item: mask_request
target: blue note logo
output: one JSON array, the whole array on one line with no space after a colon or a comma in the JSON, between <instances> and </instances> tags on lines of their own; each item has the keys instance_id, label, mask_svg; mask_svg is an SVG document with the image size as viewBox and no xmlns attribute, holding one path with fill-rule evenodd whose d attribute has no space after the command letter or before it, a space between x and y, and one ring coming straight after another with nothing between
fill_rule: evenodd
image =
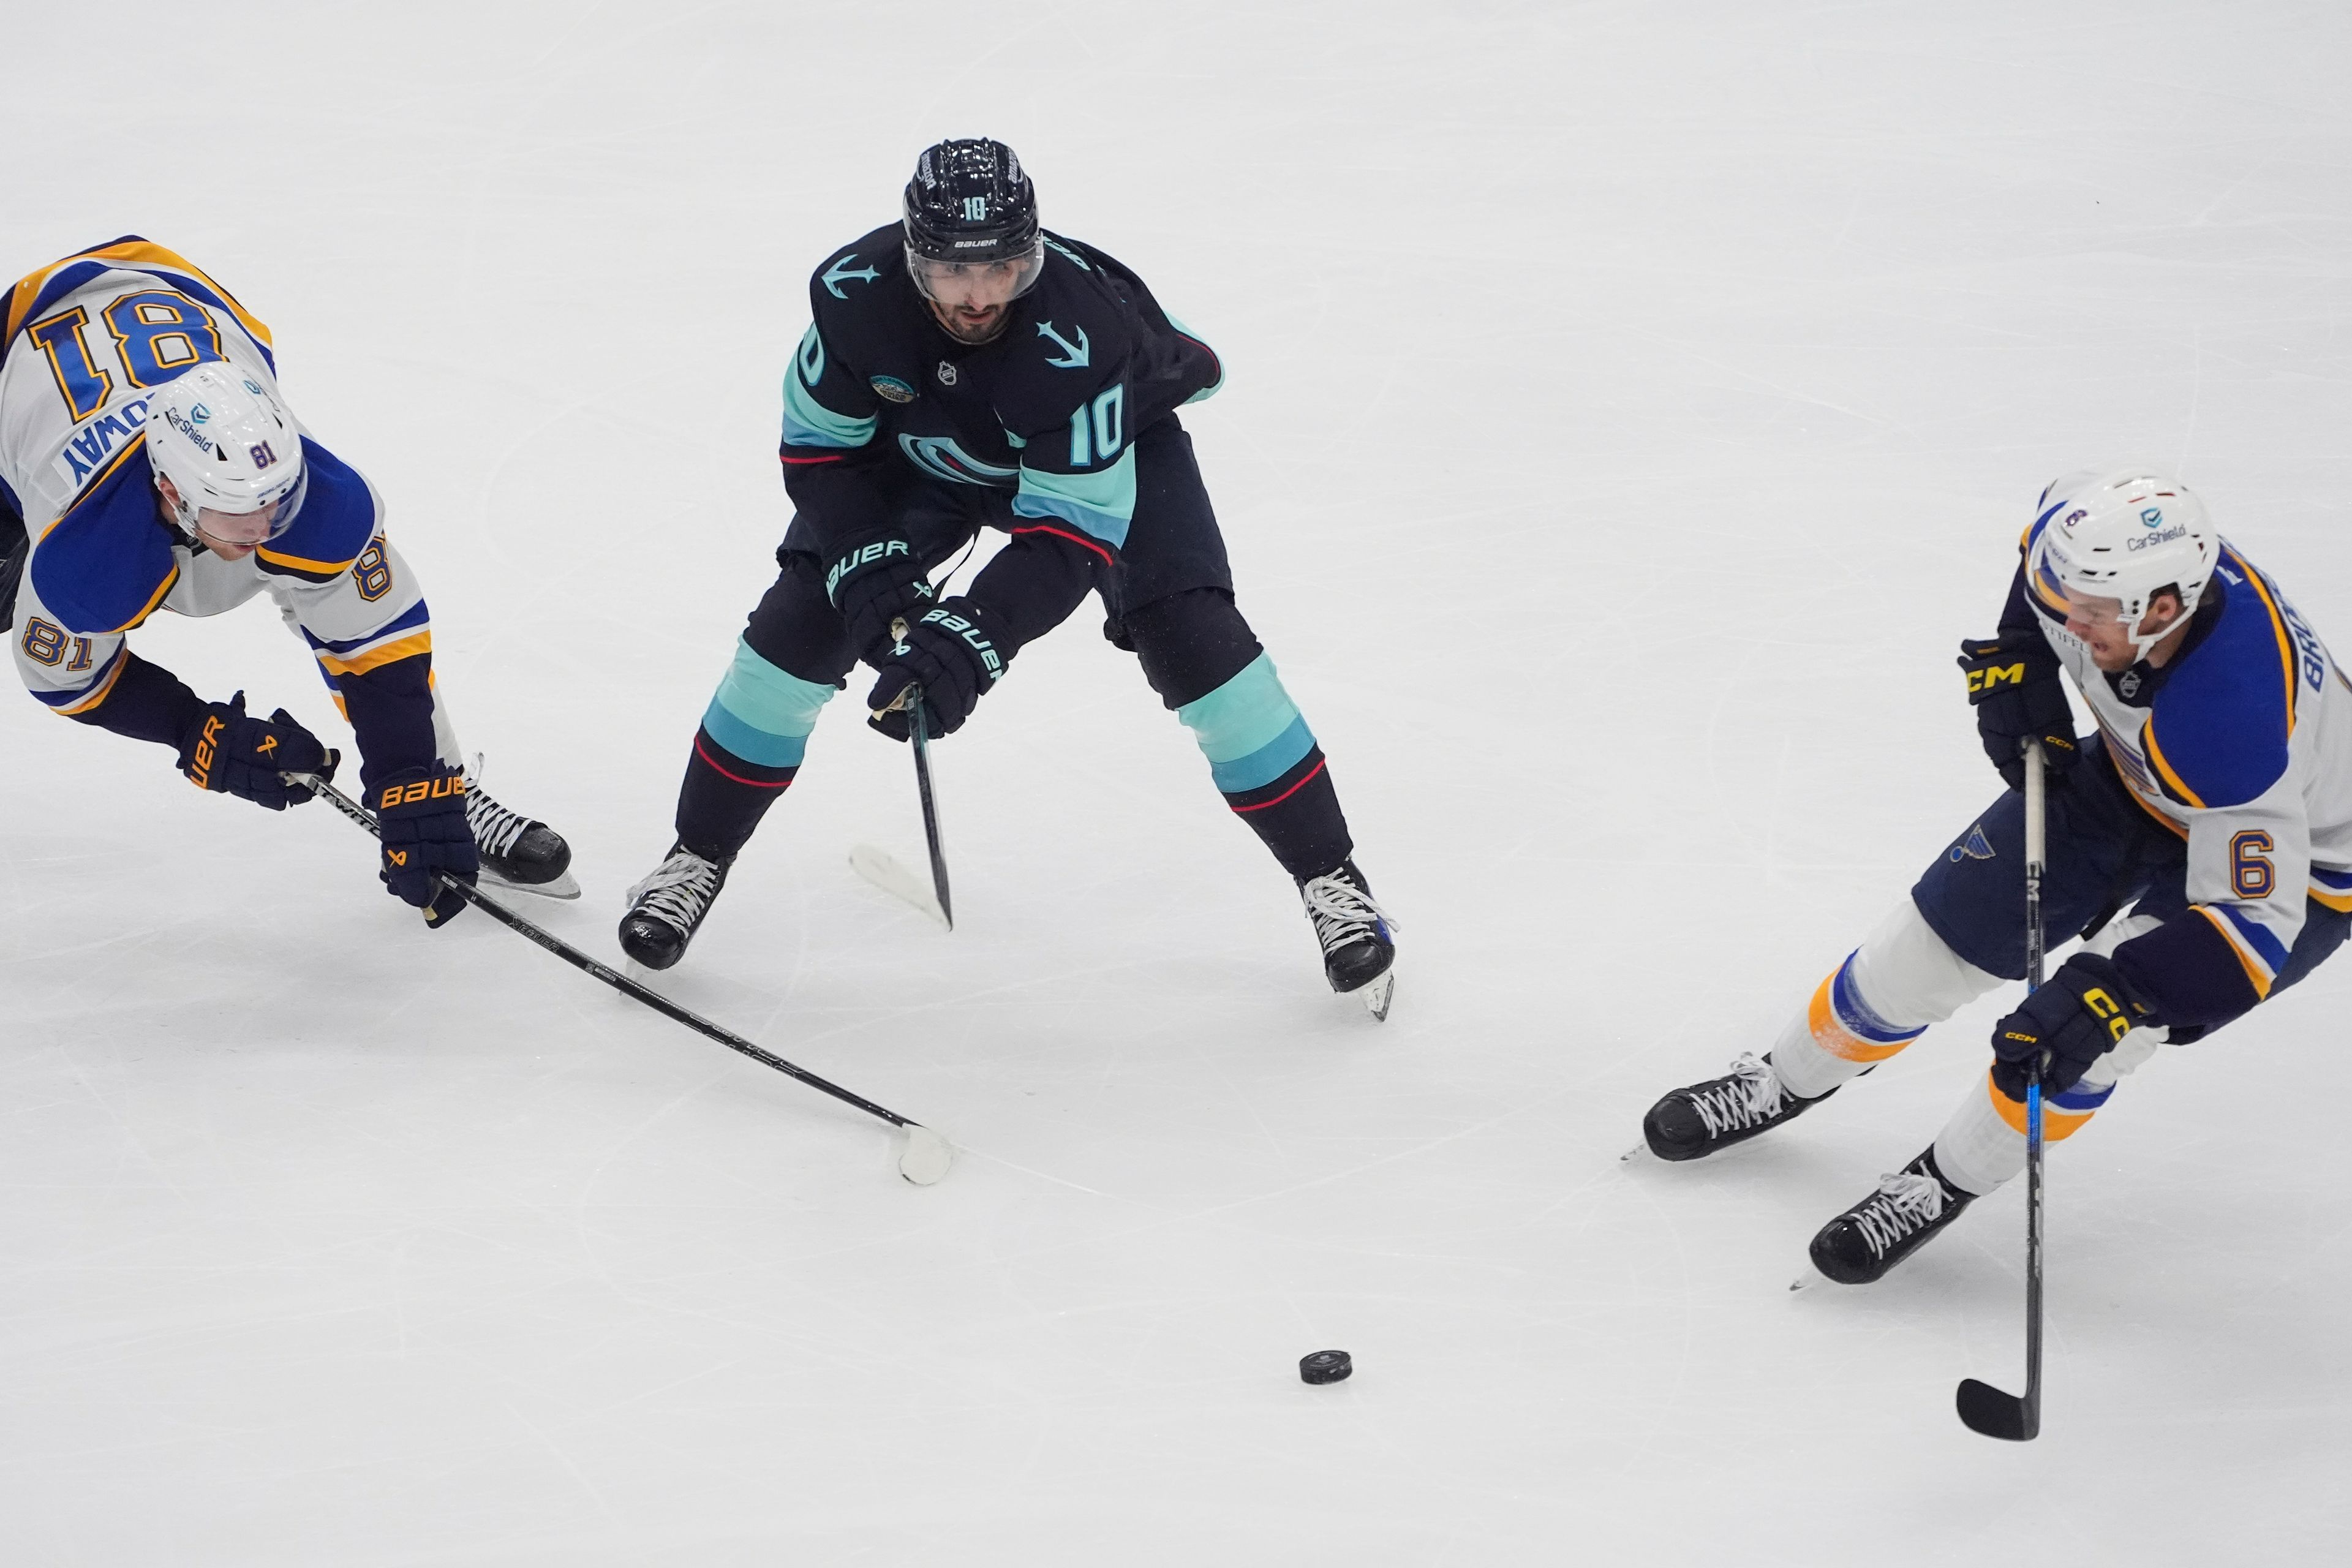
<instances>
[{"instance_id":1,"label":"blue note logo","mask_svg":"<svg viewBox=\"0 0 2352 1568\"><path fill-rule=\"evenodd\" d=\"M839 285L843 282L854 280L871 282L878 279L878 272L871 266L851 271L849 264L858 259L855 254L845 256L830 266L819 279L835 299L845 300L846 297Z\"/></svg>"},{"instance_id":2,"label":"blue note logo","mask_svg":"<svg viewBox=\"0 0 2352 1568\"><path fill-rule=\"evenodd\" d=\"M890 402L903 405L914 401L917 395L913 387L901 379L887 375L877 375L870 378L870 384L876 393Z\"/></svg>"},{"instance_id":3,"label":"blue note logo","mask_svg":"<svg viewBox=\"0 0 2352 1568\"><path fill-rule=\"evenodd\" d=\"M1973 826L1964 839L1951 847L1948 858L1956 865L1964 858L1985 860L1995 858L1995 852L1980 823Z\"/></svg>"}]
</instances>

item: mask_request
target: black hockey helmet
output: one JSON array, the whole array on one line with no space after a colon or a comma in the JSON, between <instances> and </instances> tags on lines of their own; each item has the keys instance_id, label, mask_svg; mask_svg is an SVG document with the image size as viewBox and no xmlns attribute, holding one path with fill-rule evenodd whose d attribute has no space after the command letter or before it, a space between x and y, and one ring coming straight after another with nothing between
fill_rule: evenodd
<instances>
[{"instance_id":1,"label":"black hockey helmet","mask_svg":"<svg viewBox=\"0 0 2352 1568\"><path fill-rule=\"evenodd\" d=\"M947 140L924 150L904 194L904 232L909 256L934 261L965 263L1013 260L1033 256L1040 243L1034 189L1012 149L991 138Z\"/></svg>"}]
</instances>

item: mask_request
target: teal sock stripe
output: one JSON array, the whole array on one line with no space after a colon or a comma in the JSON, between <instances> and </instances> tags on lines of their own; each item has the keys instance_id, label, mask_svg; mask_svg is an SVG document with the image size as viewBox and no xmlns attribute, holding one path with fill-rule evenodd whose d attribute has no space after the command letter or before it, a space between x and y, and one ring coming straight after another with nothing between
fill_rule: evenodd
<instances>
[{"instance_id":1,"label":"teal sock stripe","mask_svg":"<svg viewBox=\"0 0 2352 1568\"><path fill-rule=\"evenodd\" d=\"M765 767L797 767L803 758L805 741L825 702L836 693L834 686L805 681L768 662L740 638L734 658L703 717L702 727L720 746L744 760Z\"/></svg>"},{"instance_id":2,"label":"teal sock stripe","mask_svg":"<svg viewBox=\"0 0 2352 1568\"><path fill-rule=\"evenodd\" d=\"M1213 779L1220 792L1233 794L1260 788L1297 764L1316 745L1310 730L1282 686L1269 655L1262 653L1251 664L1212 692L1176 710L1179 718L1191 730L1212 769Z\"/></svg>"}]
</instances>

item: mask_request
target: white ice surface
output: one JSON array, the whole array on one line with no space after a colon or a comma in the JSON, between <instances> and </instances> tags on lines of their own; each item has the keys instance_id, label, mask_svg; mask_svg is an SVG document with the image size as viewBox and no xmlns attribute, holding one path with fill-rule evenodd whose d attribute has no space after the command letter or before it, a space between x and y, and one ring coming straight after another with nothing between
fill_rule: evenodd
<instances>
[{"instance_id":1,"label":"white ice surface","mask_svg":"<svg viewBox=\"0 0 2352 1568\"><path fill-rule=\"evenodd\" d=\"M1131 261L1230 361L1230 390L1188 415L1253 619L1330 754L1370 878L1406 923L1402 981L1385 1027L1324 992L1294 899L1090 608L1034 650L938 759L961 922L951 936L851 873L853 842L922 858L908 759L838 704L672 988L690 1006L956 1138L954 1173L918 1191L880 1127L620 999L478 916L435 935L376 889L365 839L321 808L276 817L186 788L161 753L0 701L0 1560L11 1564L1351 1564L2336 1562L2352 1519L2343 963L2212 1043L2156 1062L2053 1163L2048 1435L2021 1449L1969 1436L1950 1414L1959 1377L2019 1378L2021 1201L2004 1193L1878 1289L1788 1293L1811 1231L1924 1143L1979 1070L1990 1003L1787 1132L1705 1168L1620 1164L1651 1099L1755 1047L1993 792L1949 660L1991 621L2031 497L2056 471L2121 453L2176 462L2325 633L2352 640L2346 433L2352 428L2352 21L2337 5L2110 3L1409 5L40 5L12 0L0 187L6 276L128 230L184 249L277 329L294 405L381 486L436 611L437 669L499 794L571 836L587 898L531 912L607 958L621 890L660 856L685 747L787 516L773 462L778 384L824 251L887 219L918 147L978 129L1012 140L1041 182L1048 221ZM137 637L200 689L334 722L303 654L264 607ZM1296 1359L1352 1351L1353 1382L1303 1387Z\"/></svg>"}]
</instances>

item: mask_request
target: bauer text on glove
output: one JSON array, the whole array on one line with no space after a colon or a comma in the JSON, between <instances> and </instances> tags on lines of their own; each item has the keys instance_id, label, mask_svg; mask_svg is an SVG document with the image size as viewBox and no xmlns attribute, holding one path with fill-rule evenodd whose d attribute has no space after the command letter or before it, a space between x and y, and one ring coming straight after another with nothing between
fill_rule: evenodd
<instances>
[{"instance_id":1,"label":"bauer text on glove","mask_svg":"<svg viewBox=\"0 0 2352 1568\"><path fill-rule=\"evenodd\" d=\"M465 908L464 897L441 884L443 876L468 885L476 881L479 868L478 851L465 810L467 784L462 774L443 763L396 772L371 788L368 795L381 829L382 879L391 894L424 910L427 925L438 927Z\"/></svg>"},{"instance_id":2,"label":"bauer text on glove","mask_svg":"<svg viewBox=\"0 0 2352 1568\"><path fill-rule=\"evenodd\" d=\"M234 795L276 812L313 798L310 789L288 784L282 774L301 773L331 779L335 763L320 742L281 708L264 721L246 713L245 694L240 690L226 703L207 703L183 736L176 755L181 772L200 788Z\"/></svg>"}]
</instances>

